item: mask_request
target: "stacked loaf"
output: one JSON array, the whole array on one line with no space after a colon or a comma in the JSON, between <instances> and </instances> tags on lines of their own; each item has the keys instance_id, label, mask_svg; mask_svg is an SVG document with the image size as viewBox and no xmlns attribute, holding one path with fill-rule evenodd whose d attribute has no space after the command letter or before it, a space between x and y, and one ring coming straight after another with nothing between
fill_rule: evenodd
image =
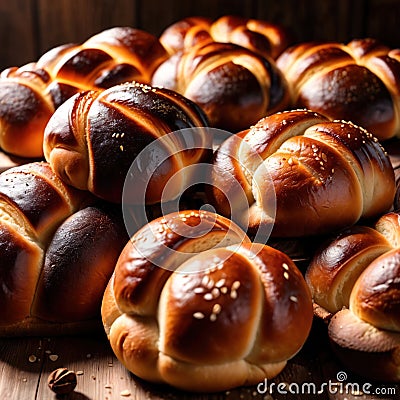
<instances>
[{"instance_id":1,"label":"stacked loaf","mask_svg":"<svg viewBox=\"0 0 400 400\"><path fill-rule=\"evenodd\" d=\"M289 99L286 81L276 66L273 57L278 55L286 45L285 34L281 28L261 21L230 17L223 17L214 22L199 18L191 18L179 21L168 28L162 33L160 40L172 55L158 67L152 78L152 85L165 87L177 91L200 105L209 119L211 126L234 132L244 129L266 115L285 109L289 104Z\"/></svg>"},{"instance_id":2,"label":"stacked loaf","mask_svg":"<svg viewBox=\"0 0 400 400\"><path fill-rule=\"evenodd\" d=\"M399 118L400 106L400 51L396 49L391 49L374 39L358 39L346 44L332 42L326 43L301 43L285 50L276 63L288 81L292 104L296 107L305 107L321 113L333 119L349 120L362 126L379 139L384 140L400 135L400 122Z\"/></svg>"},{"instance_id":3,"label":"stacked loaf","mask_svg":"<svg viewBox=\"0 0 400 400\"><path fill-rule=\"evenodd\" d=\"M270 226L274 237L298 237L325 234L354 224L361 218L374 218L391 209L395 193L394 173L387 154L375 137L359 126L343 121L331 121L321 114L306 110L296 110L273 114L262 119L249 129L228 138L217 150L214 155L209 197L216 210L223 215L233 217L253 235L263 226Z\"/></svg>"},{"instance_id":4,"label":"stacked loaf","mask_svg":"<svg viewBox=\"0 0 400 400\"><path fill-rule=\"evenodd\" d=\"M389 360L389 367L380 369L382 378L398 380L398 254L400 231L398 214L383 216L374 229L355 224L377 218L391 209L395 194L394 171L387 154L378 140L397 135L399 110L397 83L400 76L398 53L372 40L358 40L347 44L304 44L284 50L288 43L283 29L263 21L227 16L214 21L197 17L184 19L168 27L159 38L133 28L114 28L103 32L78 45L67 44L46 52L36 63L3 71L0 81L0 147L6 152L27 157L45 157L46 162L29 163L0 174L0 302L5 310L0 317L0 335L77 332L92 325L100 316L114 352L127 369L146 380L195 391L218 391L275 377L302 347L312 326L312 296L320 315L334 315L329 326L330 339L344 361L355 354L354 369L363 373L362 364L371 356L378 367ZM168 214L144 224L129 240L120 210L121 202L132 219L136 210L179 199L186 187L207 183L206 195L217 213L190 209ZM341 232L337 238L316 254L307 272L307 283L289 256L266 245L270 233L277 238L300 238L331 234ZM210 127L226 129L233 133L212 154L213 144ZM297 104L308 109L286 110ZM369 345L374 351L366 356Z\"/></svg>"},{"instance_id":5,"label":"stacked loaf","mask_svg":"<svg viewBox=\"0 0 400 400\"><path fill-rule=\"evenodd\" d=\"M64 184L54 173L48 163L32 163L10 169L0 175L0 301L2 308L0 319L0 335L74 333L93 328L97 324L103 291L113 271L120 252L128 239L120 216L107 205L100 205L86 192L76 190Z\"/></svg>"},{"instance_id":6,"label":"stacked loaf","mask_svg":"<svg viewBox=\"0 0 400 400\"><path fill-rule=\"evenodd\" d=\"M312 305L309 290L300 272L288 256L266 245L252 244L243 231L231 221L211 212L190 210L166 215L147 224L132 237L122 252L104 296L102 308L103 322L112 347L119 360L136 375L151 382L166 383L185 390L208 392L223 390L238 386L254 384L278 374L285 366L287 361L299 351L308 336L312 320Z\"/></svg>"},{"instance_id":7,"label":"stacked loaf","mask_svg":"<svg viewBox=\"0 0 400 400\"><path fill-rule=\"evenodd\" d=\"M125 81L136 80L148 84L153 71L169 55L155 36L137 29L126 27L117 27L99 33L80 45L70 44L62 45L47 52L36 62L18 68L14 67L4 70L0 76L0 148L8 153L22 157L38 158L43 156L43 131L53 112L66 100L74 94L82 90L106 88Z\"/></svg>"},{"instance_id":8,"label":"stacked loaf","mask_svg":"<svg viewBox=\"0 0 400 400\"><path fill-rule=\"evenodd\" d=\"M344 364L351 370L375 380L400 381L400 364L399 360L400 342L400 216L396 213L389 213L382 216L373 227L356 226L343 231L324 245L314 256L307 271L306 276L316 307L316 313L329 321L328 332L335 351Z\"/></svg>"}]
</instances>

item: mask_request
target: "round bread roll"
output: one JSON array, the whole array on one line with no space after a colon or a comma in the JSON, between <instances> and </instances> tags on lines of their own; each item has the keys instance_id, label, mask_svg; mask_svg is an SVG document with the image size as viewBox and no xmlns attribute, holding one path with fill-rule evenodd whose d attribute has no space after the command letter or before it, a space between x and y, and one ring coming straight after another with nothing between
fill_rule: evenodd
<instances>
[{"instance_id":1,"label":"round bread roll","mask_svg":"<svg viewBox=\"0 0 400 400\"><path fill-rule=\"evenodd\" d=\"M122 220L116 211L109 206L94 204L93 199L87 192L81 192L67 186L57 178L47 163L31 163L10 169L0 175L0 302L3 308L0 318L0 336L72 333L81 332L99 326L100 305L104 290L112 273L121 250L126 243L127 237Z\"/></svg>"},{"instance_id":2,"label":"round bread roll","mask_svg":"<svg viewBox=\"0 0 400 400\"><path fill-rule=\"evenodd\" d=\"M289 36L286 30L280 25L261 20L245 18L231 15L227 15L221 17L214 21L210 19L202 17L188 17L178 21L167 27L162 33L160 37L160 41L170 54L189 49L195 45L202 43L216 42L236 44L246 48L266 57L271 57L275 60L289 44Z\"/></svg>"},{"instance_id":3,"label":"round bread roll","mask_svg":"<svg viewBox=\"0 0 400 400\"><path fill-rule=\"evenodd\" d=\"M211 42L201 43L182 52L175 53L158 67L152 78L152 85L163 87L174 90L195 102L205 111L211 126L233 132L244 129L268 114L285 109L289 102L289 96L285 79L276 67L272 58L266 58L250 50L231 43Z\"/></svg>"},{"instance_id":4,"label":"round bread roll","mask_svg":"<svg viewBox=\"0 0 400 400\"><path fill-rule=\"evenodd\" d=\"M122 252L103 298L102 313L104 327L116 356L134 374L148 381L168 384L184 390L207 392L219 391L243 385L250 385L275 376L285 367L287 361L299 351L307 338L312 322L312 305L309 291L302 275L290 258L283 253L262 244L252 244L241 229L230 221L214 213L192 210L170 214L149 223L135 234Z\"/></svg>"},{"instance_id":5,"label":"round bread roll","mask_svg":"<svg viewBox=\"0 0 400 400\"><path fill-rule=\"evenodd\" d=\"M400 104L400 51L391 49L373 39L356 39L347 44L335 43L302 43L286 49L277 60L277 65L283 73L288 82L291 95L292 105L296 107L304 107L323 114L333 119L348 120L365 128L380 140L385 140L400 135L400 122L399 118Z\"/></svg>"},{"instance_id":6,"label":"round bread roll","mask_svg":"<svg viewBox=\"0 0 400 400\"><path fill-rule=\"evenodd\" d=\"M186 187L186 181L190 181L191 177L190 173L180 175L180 183L170 197L163 197L163 190L167 182L173 175L186 167L209 160L212 149L211 139L206 130L199 128L207 126L207 121L202 111L191 101L176 93L166 89L158 89L135 82L115 86L103 91L85 91L72 97L56 110L46 127L44 137L44 155L57 175L66 183L82 190L88 190L98 197L111 202L121 203L125 181L132 165L136 161L137 172L129 198L130 203L144 203L151 204L170 200L180 195L179 187ZM144 151L153 145L151 151Z\"/></svg>"},{"instance_id":7,"label":"round bread roll","mask_svg":"<svg viewBox=\"0 0 400 400\"><path fill-rule=\"evenodd\" d=\"M400 215L392 212L381 217L373 228L365 226L355 226L343 232L320 249L311 262L306 273L306 280L310 288L315 303L330 314L328 332L333 348L342 362L351 370L370 378L387 381L400 381L400 363L399 359L400 345L400 248Z\"/></svg>"},{"instance_id":8,"label":"round bread roll","mask_svg":"<svg viewBox=\"0 0 400 400\"><path fill-rule=\"evenodd\" d=\"M39 158L43 156L43 132L50 117L61 104L73 95L82 90L107 88L126 81L136 80L145 83L150 83L151 76L160 63L169 56L155 35L129 27L115 27L96 34L81 44L65 44L52 49L42 55L38 61L18 68L14 67L4 70L0 75L0 148L8 153L23 157Z\"/></svg>"},{"instance_id":9,"label":"round bread roll","mask_svg":"<svg viewBox=\"0 0 400 400\"><path fill-rule=\"evenodd\" d=\"M278 237L295 237L324 234L353 225L361 218L373 218L389 210L392 206L395 193L394 171L387 154L376 138L365 130L349 122L341 121L331 121L322 115L308 110L293 110L274 114L262 119L249 129L227 139L215 152L209 194L210 201L219 213L226 216L236 216L238 223L252 235L263 226L273 225L272 235Z\"/></svg>"}]
</instances>

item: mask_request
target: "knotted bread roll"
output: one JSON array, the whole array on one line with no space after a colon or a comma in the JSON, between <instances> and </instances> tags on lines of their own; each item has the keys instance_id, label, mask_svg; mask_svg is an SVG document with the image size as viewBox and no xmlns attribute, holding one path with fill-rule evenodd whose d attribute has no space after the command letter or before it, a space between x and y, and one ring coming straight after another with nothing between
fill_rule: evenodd
<instances>
[{"instance_id":1,"label":"knotted bread roll","mask_svg":"<svg viewBox=\"0 0 400 400\"><path fill-rule=\"evenodd\" d=\"M275 65L273 59L264 57L250 50L231 43L208 42L197 45L183 52L175 53L158 67L152 78L152 84L174 90L195 102L205 111L211 126L234 132L244 129L266 115L284 109L288 105L289 97L286 81Z\"/></svg>"},{"instance_id":2,"label":"knotted bread roll","mask_svg":"<svg viewBox=\"0 0 400 400\"><path fill-rule=\"evenodd\" d=\"M121 254L114 273L104 295L102 309L103 324L116 356L131 372L148 381L168 384L184 390L207 392L225 390L237 386L254 384L278 374L285 366L287 361L300 350L310 331L312 319L312 306L310 294L303 277L289 257L273 248L260 244L252 244L241 229L230 221L214 213L188 210L183 212L169 214L146 225L133 236Z\"/></svg>"},{"instance_id":3,"label":"knotted bread roll","mask_svg":"<svg viewBox=\"0 0 400 400\"><path fill-rule=\"evenodd\" d=\"M334 349L344 364L350 369L360 374L374 379L389 381L400 381L400 251L400 216L396 213L388 213L381 217L374 227L356 226L342 232L323 246L315 255L306 273L306 280L311 290L316 307L316 314L329 320L328 332Z\"/></svg>"},{"instance_id":4,"label":"knotted bread roll","mask_svg":"<svg viewBox=\"0 0 400 400\"><path fill-rule=\"evenodd\" d=\"M0 175L0 302L2 309L0 316L0 335L27 335L66 333L76 333L98 325L101 300L106 286L122 248L126 243L127 235L120 217L109 208L94 204L93 199L87 192L81 192L67 186L57 178L47 163L32 163L10 169Z\"/></svg>"},{"instance_id":5,"label":"knotted bread roll","mask_svg":"<svg viewBox=\"0 0 400 400\"><path fill-rule=\"evenodd\" d=\"M349 122L329 120L320 114L305 110L296 110L274 114L263 119L249 129L227 139L217 150L214 156L214 166L210 180L212 188L209 192L209 198L220 214L233 217L253 235L261 226L273 225L272 235L280 237L296 237L329 233L354 224L361 218L375 217L389 210L392 205L395 192L394 172L387 154L377 140L365 130Z\"/></svg>"},{"instance_id":6,"label":"knotted bread roll","mask_svg":"<svg viewBox=\"0 0 400 400\"><path fill-rule=\"evenodd\" d=\"M121 204L125 180L132 164L137 160L137 173L130 198L130 202L140 204L145 201L150 204L171 199L162 197L164 188L169 179L183 168L203 161L209 158L211 149L210 136L201 127L207 126L207 120L198 106L177 93L164 89L156 89L146 85L133 82L115 86L103 91L85 91L72 97L56 110L46 127L44 139L44 156L59 177L67 183L79 189L88 190L98 197ZM147 177L147 173L154 166L154 170L142 189L138 183L142 177ZM141 152L158 139L153 149L141 156ZM179 196L179 184L170 197ZM182 180L190 180L190 173L181 175ZM182 187L186 184L181 181Z\"/></svg>"},{"instance_id":7,"label":"knotted bread roll","mask_svg":"<svg viewBox=\"0 0 400 400\"><path fill-rule=\"evenodd\" d=\"M375 40L371 39L357 39L345 44L331 42L327 43L302 43L286 49L277 60L277 64L285 76L288 82L292 99L292 105L296 107L304 107L323 114L333 119L348 120L365 128L380 140L384 140L400 135L400 50L392 50Z\"/></svg>"},{"instance_id":8,"label":"knotted bread roll","mask_svg":"<svg viewBox=\"0 0 400 400\"><path fill-rule=\"evenodd\" d=\"M289 41L289 36L286 30L280 25L261 20L245 18L231 15L227 15L221 17L214 21L210 19L202 17L187 17L172 24L163 31L160 37L160 41L170 54L189 49L200 42L204 43L211 42L233 43L249 49L263 56L270 57L276 59L288 45Z\"/></svg>"},{"instance_id":9,"label":"knotted bread roll","mask_svg":"<svg viewBox=\"0 0 400 400\"><path fill-rule=\"evenodd\" d=\"M63 102L76 93L82 90L107 88L126 81L135 80L149 84L154 69L169 56L157 37L141 30L127 27L116 27L104 31L90 38L82 44L65 44L50 50L41 57L37 62L28 64L19 68L15 67L6 69L0 76L0 148L9 153L23 157L42 157L43 132L47 122L53 113Z\"/></svg>"}]
</instances>

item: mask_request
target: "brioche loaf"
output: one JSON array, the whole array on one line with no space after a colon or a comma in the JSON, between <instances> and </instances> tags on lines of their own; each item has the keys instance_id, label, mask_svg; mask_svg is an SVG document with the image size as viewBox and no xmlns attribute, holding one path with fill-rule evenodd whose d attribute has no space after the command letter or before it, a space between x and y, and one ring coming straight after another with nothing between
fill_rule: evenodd
<instances>
[{"instance_id":1,"label":"brioche loaf","mask_svg":"<svg viewBox=\"0 0 400 400\"><path fill-rule=\"evenodd\" d=\"M392 212L382 216L373 227L357 226L345 230L329 241L316 253L306 272L306 280L311 290L315 304L328 314L328 332L334 350L346 367L360 374L375 380L400 381L400 263L400 215Z\"/></svg>"},{"instance_id":2,"label":"brioche loaf","mask_svg":"<svg viewBox=\"0 0 400 400\"><path fill-rule=\"evenodd\" d=\"M104 327L116 356L131 372L148 381L168 384L184 390L207 392L224 390L237 386L254 384L276 375L285 367L287 360L299 351L308 336L312 319L312 305L309 291L302 275L288 256L263 244L252 244L243 231L232 222L212 212L187 210L182 212L169 214L146 225L133 236L122 252L103 298L102 315Z\"/></svg>"},{"instance_id":3,"label":"brioche loaf","mask_svg":"<svg viewBox=\"0 0 400 400\"><path fill-rule=\"evenodd\" d=\"M132 164L138 156L138 171L129 202L140 204L145 201L150 204L159 202L166 183L170 177L187 166L196 164L210 157L211 147L210 138L206 131L199 128L207 126L207 121L202 111L193 103L177 93L164 89L156 89L146 85L134 82L114 86L104 91L85 91L70 98L54 113L46 127L44 137L44 156L59 177L67 183L79 189L88 190L97 196L108 201L121 203L125 180ZM142 192L138 183L152 166L155 166L154 172ZM155 142L156 148L146 153L144 159L140 159L141 152ZM178 196L180 185L170 196ZM181 179L190 179L188 175L182 174ZM146 192L146 198L140 196ZM171 132L179 132L170 136ZM171 200L164 197L164 201Z\"/></svg>"},{"instance_id":4,"label":"brioche loaf","mask_svg":"<svg viewBox=\"0 0 400 400\"><path fill-rule=\"evenodd\" d=\"M346 45L332 42L326 43L302 43L289 48L281 54L276 63L287 79L292 99L292 105L296 107L304 107L323 114L333 119L348 120L363 127L379 139L384 140L400 135L400 51L391 49L373 39L355 39Z\"/></svg>"},{"instance_id":5,"label":"brioche loaf","mask_svg":"<svg viewBox=\"0 0 400 400\"><path fill-rule=\"evenodd\" d=\"M157 68L152 79L152 84L174 90L195 102L204 110L212 127L223 129L234 132L244 129L266 115L283 109L288 105L289 97L285 79L276 67L274 61L270 58L266 58L252 51L231 43L207 42L193 47L183 52L179 52L174 54Z\"/></svg>"},{"instance_id":6,"label":"brioche loaf","mask_svg":"<svg viewBox=\"0 0 400 400\"><path fill-rule=\"evenodd\" d=\"M231 15L227 15L221 17L214 21L208 18L200 17L189 17L178 21L167 27L162 33L160 37L160 41L170 54L172 54L189 49L195 45L202 43L214 42L233 43L249 49L263 56L270 57L276 59L288 45L289 41L289 35L285 28L280 25L261 20L245 18Z\"/></svg>"},{"instance_id":7,"label":"brioche loaf","mask_svg":"<svg viewBox=\"0 0 400 400\"><path fill-rule=\"evenodd\" d=\"M42 157L43 131L51 115L69 97L82 90L107 88L129 80L135 80L149 84L152 73L159 64L169 55L156 37L144 31L127 27L115 27L104 31L90 38L82 44L64 44L48 51L36 62L20 67L7 68L0 76L0 147L6 152L23 157Z\"/></svg>"},{"instance_id":8,"label":"brioche loaf","mask_svg":"<svg viewBox=\"0 0 400 400\"><path fill-rule=\"evenodd\" d=\"M127 241L126 232L119 217L107 207L94 204L93 199L87 192L81 192L67 186L57 178L47 163L30 163L4 171L0 176L0 301L2 308L0 318L0 335L26 335L68 333L76 333L98 325L102 295L115 266L116 261L122 248Z\"/></svg>"},{"instance_id":9,"label":"brioche loaf","mask_svg":"<svg viewBox=\"0 0 400 400\"><path fill-rule=\"evenodd\" d=\"M373 218L389 210L392 205L395 192L394 172L387 154L377 140L365 130L349 122L329 120L320 114L304 109L273 114L263 119L249 129L227 139L215 152L209 194L210 201L223 216L237 215L237 222L253 235L261 226L273 225L272 235L279 237L296 237L329 233L354 224L361 218Z\"/></svg>"}]
</instances>

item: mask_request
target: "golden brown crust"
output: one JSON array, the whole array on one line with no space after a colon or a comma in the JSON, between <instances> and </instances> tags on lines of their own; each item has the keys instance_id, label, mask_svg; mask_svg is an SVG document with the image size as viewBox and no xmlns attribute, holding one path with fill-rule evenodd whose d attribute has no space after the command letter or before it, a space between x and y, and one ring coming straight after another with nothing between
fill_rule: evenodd
<instances>
[{"instance_id":1,"label":"golden brown crust","mask_svg":"<svg viewBox=\"0 0 400 400\"><path fill-rule=\"evenodd\" d=\"M203 108L212 126L233 132L237 132L248 127L264 116L283 109L288 105L289 98L285 79L276 67L274 61L270 58L265 58L243 47L231 43L207 42L190 48L186 51L174 54L171 58L165 61L155 72L152 79L152 85L166 87L179 92Z\"/></svg>"},{"instance_id":2,"label":"golden brown crust","mask_svg":"<svg viewBox=\"0 0 400 400\"><path fill-rule=\"evenodd\" d=\"M375 229L363 226L355 226L342 233L322 247L315 255L306 273L306 280L311 290L315 304L315 315L324 318L328 321L328 332L333 348L342 362L351 370L365 376L387 381L400 381L400 323L399 314L400 294L399 281L400 251L398 247L398 237L400 230L399 215L393 212L384 215L375 223Z\"/></svg>"},{"instance_id":3,"label":"golden brown crust","mask_svg":"<svg viewBox=\"0 0 400 400\"><path fill-rule=\"evenodd\" d=\"M146 163L146 171L140 170L140 175L137 179L144 179L142 184L136 180L134 190L128 186L129 204L160 203L163 190L170 177L176 172L188 166L207 160L210 155L211 147L209 135L203 129L194 129L189 132L193 135L193 148L188 148L183 138L179 136L179 131L188 128L198 128L207 126L206 118L197 106L182 96L166 89L158 89L133 82L115 86L103 92L95 91L83 92L71 98L54 113L46 127L44 139L44 150L45 156L59 177L72 186L90 191L97 196L112 202L121 203L125 181L129 170L139 154L147 159L140 159L139 164ZM151 144L157 146L157 151L144 153L140 153ZM189 184L183 179L190 180L190 176L180 174L181 185ZM147 183L145 172L155 167ZM166 201L176 198L180 193L174 193ZM143 186L143 191L138 189L138 184Z\"/></svg>"},{"instance_id":4,"label":"golden brown crust","mask_svg":"<svg viewBox=\"0 0 400 400\"><path fill-rule=\"evenodd\" d=\"M330 233L351 225L363 217L376 217L391 208L395 192L394 172L386 152L373 136L363 129L349 122L328 120L322 115L306 110L294 110L274 114L264 118L248 130L235 137L228 138L218 149L214 157L211 183L214 188L209 191L211 201L219 212L223 213L239 208L242 220L236 221L253 234L264 224L270 224L274 221L272 235L279 237L295 237ZM225 198L232 202L230 210L221 202ZM245 195L239 193L241 188Z\"/></svg>"},{"instance_id":5,"label":"golden brown crust","mask_svg":"<svg viewBox=\"0 0 400 400\"><path fill-rule=\"evenodd\" d=\"M65 333L87 329L96 325L95 320L99 321L102 295L115 266L120 251L128 239L121 217L108 206L98 204L89 207L88 203L93 203L93 199L88 192L81 192L65 185L57 177L46 162L28 164L10 169L0 175L0 302L5 307L0 316L0 335L18 335L62 333L65 325Z\"/></svg>"},{"instance_id":6,"label":"golden brown crust","mask_svg":"<svg viewBox=\"0 0 400 400\"><path fill-rule=\"evenodd\" d=\"M169 215L150 223L135 234L121 255L114 274L103 297L102 312L103 322L112 347L119 360L133 373L149 381L169 384L181 389L206 392L223 390L242 385L254 384L265 378L272 378L284 368L288 359L298 352L308 336L313 316L311 298L308 288L299 270L285 254L261 244L252 244L232 222L214 214L203 211L204 227L198 221L200 216L187 211ZM182 235L174 235L168 225L182 230ZM230 239L221 241L221 231ZM177 252L172 256L167 256L171 249Z\"/></svg>"},{"instance_id":7,"label":"golden brown crust","mask_svg":"<svg viewBox=\"0 0 400 400\"><path fill-rule=\"evenodd\" d=\"M399 116L399 99L400 63L396 51L392 51L387 47L372 39L356 39L347 44L335 43L302 43L285 50L277 60L277 64L288 80L292 98L292 103L297 107L305 107L321 113L333 119L351 121L365 128L382 141L398 135L400 131Z\"/></svg>"},{"instance_id":8,"label":"golden brown crust","mask_svg":"<svg viewBox=\"0 0 400 400\"><path fill-rule=\"evenodd\" d=\"M128 81L137 80L144 83L149 83L154 69L169 56L157 37L141 30L128 27L115 27L99 33L80 44L64 44L48 51L35 63L31 63L18 68L10 68L2 72L0 78L0 147L6 152L23 157L38 158L43 156L43 132L48 121L55 110L70 97L82 90L103 89Z\"/></svg>"},{"instance_id":9,"label":"golden brown crust","mask_svg":"<svg viewBox=\"0 0 400 400\"><path fill-rule=\"evenodd\" d=\"M189 17L178 21L167 27L162 33L160 37L160 41L170 54L173 54L190 48L196 45L214 42L231 43L236 44L255 52L265 57L277 58L288 45L289 41L289 35L285 28L279 25L256 19L252 19L231 15L225 15L213 21L207 18L201 17Z\"/></svg>"}]
</instances>

